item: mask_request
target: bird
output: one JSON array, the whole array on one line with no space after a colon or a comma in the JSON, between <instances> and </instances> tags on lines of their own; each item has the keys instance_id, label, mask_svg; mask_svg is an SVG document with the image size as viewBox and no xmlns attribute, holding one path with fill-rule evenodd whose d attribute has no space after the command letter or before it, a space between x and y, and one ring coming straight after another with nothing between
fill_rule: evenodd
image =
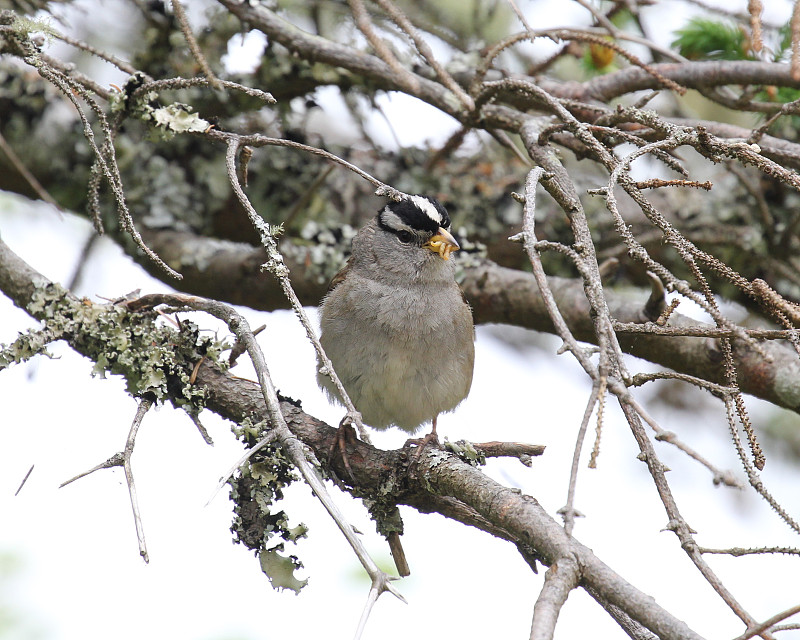
<instances>
[{"instance_id":1,"label":"bird","mask_svg":"<svg viewBox=\"0 0 800 640\"><path fill-rule=\"evenodd\" d=\"M388 202L353 238L351 255L345 265L332 280L320 307L321 343L345 389L366 425L378 430L396 427L412 435L425 423L431 422L431 432L417 443L437 441L436 425L439 414L454 410L468 395L473 380L475 334L471 309L455 279L455 264L450 255L461 247L450 231L451 221L445 208L433 196L405 194L401 200ZM342 403L332 382L319 362L317 382L333 401Z\"/></svg>"}]
</instances>

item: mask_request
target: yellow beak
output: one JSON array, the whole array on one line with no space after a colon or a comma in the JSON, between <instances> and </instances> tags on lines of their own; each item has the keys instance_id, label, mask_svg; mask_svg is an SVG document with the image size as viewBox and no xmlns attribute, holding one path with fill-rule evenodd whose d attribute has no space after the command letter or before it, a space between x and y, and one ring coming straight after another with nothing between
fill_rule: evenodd
<instances>
[{"instance_id":1,"label":"yellow beak","mask_svg":"<svg viewBox=\"0 0 800 640\"><path fill-rule=\"evenodd\" d=\"M435 253L439 254L441 258L448 260L452 252L460 249L460 246L451 233L440 227L435 235L430 238L423 246Z\"/></svg>"}]
</instances>

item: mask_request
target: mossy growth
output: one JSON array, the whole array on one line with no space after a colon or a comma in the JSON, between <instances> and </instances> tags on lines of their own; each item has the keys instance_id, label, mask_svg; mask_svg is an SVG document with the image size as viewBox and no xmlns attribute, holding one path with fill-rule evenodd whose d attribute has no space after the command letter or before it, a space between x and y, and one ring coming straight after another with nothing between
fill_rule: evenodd
<instances>
[{"instance_id":1,"label":"mossy growth","mask_svg":"<svg viewBox=\"0 0 800 640\"><path fill-rule=\"evenodd\" d=\"M64 338L80 353L95 362L92 374L104 377L108 374L120 375L125 379L128 393L137 398L146 398L158 402L168 402L194 414L204 407L205 391L191 382L192 369L204 357L215 361L226 345L207 336L201 336L198 327L190 321L181 320L177 329L165 323L155 311L131 312L122 305L93 303L86 299L78 300L58 284L49 283L34 290L27 310L44 324L43 329L20 335L15 342L0 349L0 368L10 363L25 361L37 353L44 353L47 343Z\"/></svg>"},{"instance_id":2,"label":"mossy growth","mask_svg":"<svg viewBox=\"0 0 800 640\"><path fill-rule=\"evenodd\" d=\"M260 449L239 469L239 473L228 482L231 488L230 497L234 504L234 518L231 528L235 541L254 551L259 559L262 570L269 579L272 586L275 590L291 589L297 593L307 584L307 580L298 579L293 573L304 566L297 556L284 554L285 543L295 541L306 536L308 529L303 523L290 527L289 518L284 510L275 508L275 503L284 497L283 488L300 479L291 464L284 455L279 444L272 442ZM248 418L232 428L236 436L252 448L264 434L265 422L254 423Z\"/></svg>"}]
</instances>

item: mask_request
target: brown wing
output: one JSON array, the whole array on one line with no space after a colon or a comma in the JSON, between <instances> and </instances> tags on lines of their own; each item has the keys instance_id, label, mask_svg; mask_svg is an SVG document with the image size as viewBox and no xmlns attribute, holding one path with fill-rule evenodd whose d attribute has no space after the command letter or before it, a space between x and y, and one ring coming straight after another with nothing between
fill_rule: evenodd
<instances>
[{"instance_id":1,"label":"brown wing","mask_svg":"<svg viewBox=\"0 0 800 640\"><path fill-rule=\"evenodd\" d=\"M351 267L352 259L352 254L345 264L336 274L331 280L328 287L327 293L329 293L343 281L346 277Z\"/></svg>"}]
</instances>

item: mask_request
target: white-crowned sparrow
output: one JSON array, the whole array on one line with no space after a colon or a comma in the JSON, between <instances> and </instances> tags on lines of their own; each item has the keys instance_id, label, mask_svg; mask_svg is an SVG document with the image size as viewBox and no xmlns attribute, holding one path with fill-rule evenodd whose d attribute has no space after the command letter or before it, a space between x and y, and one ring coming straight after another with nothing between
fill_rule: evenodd
<instances>
[{"instance_id":1,"label":"white-crowned sparrow","mask_svg":"<svg viewBox=\"0 0 800 640\"><path fill-rule=\"evenodd\" d=\"M367 425L380 430L393 425L411 433L430 420L434 439L438 414L453 410L468 394L472 382L474 357L474 331L471 311L454 279L454 265L449 255L460 247L449 231L450 219L444 207L433 198L414 194L398 202L390 202L353 239L352 254L344 268L335 276L321 305L321 342L345 389ZM319 373L318 382L333 400L339 399L329 378Z\"/></svg>"}]
</instances>

